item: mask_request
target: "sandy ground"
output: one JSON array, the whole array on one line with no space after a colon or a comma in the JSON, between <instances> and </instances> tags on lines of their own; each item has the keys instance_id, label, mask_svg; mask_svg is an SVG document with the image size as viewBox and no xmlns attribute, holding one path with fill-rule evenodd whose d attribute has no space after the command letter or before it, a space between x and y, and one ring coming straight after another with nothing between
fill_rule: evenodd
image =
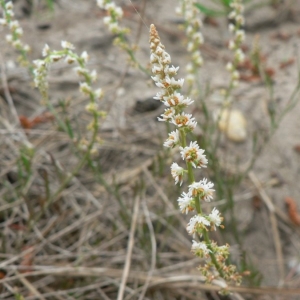
<instances>
[{"instance_id":1,"label":"sandy ground","mask_svg":"<svg viewBox=\"0 0 300 300\"><path fill-rule=\"evenodd\" d=\"M146 75L133 68L129 69L121 86L119 84L126 67L127 56L111 44L113 39L102 23L103 14L93 1L75 0L59 0L53 13L41 6L29 17L20 9L27 4L21 0L16 2L16 15L25 31L24 40L32 46L31 58L38 58L45 43L54 49L59 49L61 39L72 42L79 53L85 50L90 54L89 66L96 69L100 75L98 80L106 95L103 103L104 109L110 109L109 115L102 127L106 137L114 141L128 138L127 134L136 137L136 147L144 145L145 141L163 127L155 121L155 116L159 114L160 110L144 117L143 113L133 112L137 101L144 101L156 94L157 90L150 82ZM274 70L273 83L273 100L279 113L284 108L297 84L297 59L299 59L300 38L300 1L286 1L278 8L266 7L247 13L246 44L250 50L255 38L259 38L262 55L266 56L266 65ZM256 161L253 173L261 182L268 183L274 178L279 179L280 184L275 186L264 186L264 190L281 214L288 218L284 201L285 197L293 197L300 207L300 154L293 148L300 144L299 130L300 126L300 106L296 105L284 118L279 127ZM253 263L263 274L263 284L273 286L281 283L274 234L271 223L270 212L264 204L260 210L253 209L252 196L258 194L250 179L246 178L237 194L247 194L250 190L250 195L236 205L237 217L244 232L244 247L252 258ZM126 11L124 23L132 29L132 41L140 29L138 59L146 67L149 58L148 39L148 27L150 23L155 23L160 33L161 38L172 58L172 64L181 66L180 76L185 76L184 68L189 58L185 50L183 35L177 29L177 24L180 20L173 12L174 0L150 0L147 4L142 24L141 17L133 10L131 1L119 1L124 7ZM269 128L267 109L271 101L269 89L260 81L248 82L244 80L234 92L235 106L247 116L248 126L248 138L246 142L239 144L224 142L233 160L238 156L243 164L249 160L252 147L252 136L254 132L261 132ZM228 75L224 66L231 53L225 48L229 37L225 20L218 18L216 27L206 24L203 31L206 42L203 52L205 62L200 79L204 86L208 83L216 90L225 86L228 81ZM7 76L12 87L18 90L15 100L18 113L29 116L36 116L43 110L39 105L39 95L24 83L27 78L26 71L14 64L15 52L0 38L1 59L7 68ZM77 106L72 107L73 117L81 116L80 111L84 104L78 99L76 75L65 65L53 66L49 79L53 104L61 97L69 96ZM289 261L299 256L299 229L288 225L277 216L279 232L283 254L284 275L282 279L289 279L294 271L289 266ZM158 147L157 138L156 142L148 141L148 151L140 154L140 162L153 155ZM115 170L130 167L135 155L121 162L116 159L114 166ZM281 63L292 58L296 61L285 68L280 68ZM208 99L214 108L215 92ZM137 8L141 7L143 1L132 1ZM2 102L1 115L5 114L5 106ZM300 284L295 280L292 285L296 287ZM1 29L0 35L4 36L5 32Z\"/></svg>"}]
</instances>

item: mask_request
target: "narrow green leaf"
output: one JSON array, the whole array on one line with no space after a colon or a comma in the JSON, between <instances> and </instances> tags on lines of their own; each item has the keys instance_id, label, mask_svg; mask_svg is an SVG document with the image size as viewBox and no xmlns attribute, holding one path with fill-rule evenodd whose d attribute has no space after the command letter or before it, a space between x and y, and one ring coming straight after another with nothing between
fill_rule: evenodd
<instances>
[{"instance_id":1,"label":"narrow green leaf","mask_svg":"<svg viewBox=\"0 0 300 300\"><path fill-rule=\"evenodd\" d=\"M208 7L202 5L202 4L197 3L195 4L194 4L201 12L208 16L213 17L223 16L226 15L226 11L220 11L208 8Z\"/></svg>"},{"instance_id":2,"label":"narrow green leaf","mask_svg":"<svg viewBox=\"0 0 300 300\"><path fill-rule=\"evenodd\" d=\"M222 1L224 5L224 6L229 7L230 7L230 2L231 4L232 0L222 0Z\"/></svg>"}]
</instances>

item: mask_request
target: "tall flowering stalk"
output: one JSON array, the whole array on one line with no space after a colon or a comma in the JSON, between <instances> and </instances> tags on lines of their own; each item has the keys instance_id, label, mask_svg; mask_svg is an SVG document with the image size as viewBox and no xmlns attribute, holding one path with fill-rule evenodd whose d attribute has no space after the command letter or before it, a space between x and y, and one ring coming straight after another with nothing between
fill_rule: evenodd
<instances>
[{"instance_id":1,"label":"tall flowering stalk","mask_svg":"<svg viewBox=\"0 0 300 300\"><path fill-rule=\"evenodd\" d=\"M114 44L118 46L128 54L130 62L136 67L136 66L142 71L147 74L148 74L147 70L137 61L135 56L135 52L137 48L135 45L130 45L126 36L130 31L130 29L126 27L122 27L119 22L122 18L124 14L122 8L116 5L113 0L97 0L97 4L99 7L107 12L107 16L104 17L103 21L104 23L112 34L116 35L116 38L114 40Z\"/></svg>"},{"instance_id":2,"label":"tall flowering stalk","mask_svg":"<svg viewBox=\"0 0 300 300\"><path fill-rule=\"evenodd\" d=\"M205 168L208 162L204 154L204 150L200 148L196 141L187 142L187 133L193 131L197 124L192 115L184 112L185 108L194 102L189 98L185 98L179 91L183 85L184 79L175 80L179 67L170 66L171 58L169 54L165 51L165 47L161 44L159 36L153 23L150 27L150 48L151 50L150 61L152 65L152 78L157 86L162 90L153 98L160 101L168 107L158 120L168 122L176 126L175 131L171 132L163 146L171 148L178 147L182 158L186 163L186 168L180 166L174 162L171 166L171 172L176 184L182 184L185 176L187 176L189 183L188 192L183 192L178 199L179 207L182 213L194 213L187 225L187 232L194 237L191 250L195 255L205 260L205 264L198 268L206 278L208 282L212 282L216 278L220 277L229 282L241 283L241 276L236 271L236 266L226 264L229 254L229 245L218 246L216 242L212 241L209 236L209 231L213 231L220 227L223 219L218 211L215 207L210 214L205 214L202 209L202 205L203 201L208 202L213 198L214 189L213 188L214 184L205 178L199 181L195 181L194 172L194 168Z\"/></svg>"},{"instance_id":3,"label":"tall flowering stalk","mask_svg":"<svg viewBox=\"0 0 300 300\"><path fill-rule=\"evenodd\" d=\"M104 96L101 88L95 90L92 85L97 80L97 72L94 70L90 71L86 67L89 57L86 51L85 51L80 55L74 52L75 47L70 43L66 41L61 41L62 50L51 50L49 46L46 44L42 52L44 58L33 61L34 65L34 82L36 87L40 90L43 100L47 104L49 104L47 74L51 64L60 61L64 59L66 63L71 64L77 63L77 67L74 68L81 81L79 84L79 91L89 98L89 102L86 107L86 111L92 115L92 120L87 129L93 133L90 142L83 138L79 143L79 149L90 154L96 151L95 145L97 141L97 137L99 126L99 117L104 117L105 113L99 110L99 100Z\"/></svg>"},{"instance_id":4,"label":"tall flowering stalk","mask_svg":"<svg viewBox=\"0 0 300 300\"><path fill-rule=\"evenodd\" d=\"M13 9L13 5L12 1L6 2L6 4L4 0L0 0L0 5L2 9L3 16L4 17L0 19L0 25L8 26L10 30L10 34L6 34L6 41L12 45L15 49L19 51L20 55L18 59L19 63L24 66L26 66L29 64L28 59L28 52L30 51L30 47L26 44L24 44L21 40L21 38L23 34L23 30L18 21L13 19L14 15Z\"/></svg>"},{"instance_id":5,"label":"tall flowering stalk","mask_svg":"<svg viewBox=\"0 0 300 300\"><path fill-rule=\"evenodd\" d=\"M82 94L89 98L89 102L85 108L88 113L91 114L91 121L87 128L91 133L90 137L83 137L79 141L74 138L74 141L77 142L77 148L83 153L78 163L68 175L64 179L58 188L53 194L49 196L48 202L44 206L44 210L55 200L82 168L90 159L93 154L97 152L97 143L100 142L98 135L98 131L100 126L99 117L105 117L106 113L100 110L99 109L99 102L103 96L103 92L101 88L95 89L92 87L97 78L97 72L94 70L91 71L87 69L86 65L89 59L89 57L86 51L83 52L79 55L74 51L75 47L70 43L66 41L61 41L62 50L53 50L46 44L42 52L44 58L33 61L34 67L34 83L41 93L43 102L52 108L50 101L49 102L47 75L51 64L63 60L70 65L77 64L74 70L80 78L79 89ZM35 218L36 223L42 216L44 212L40 212Z\"/></svg>"},{"instance_id":6,"label":"tall flowering stalk","mask_svg":"<svg viewBox=\"0 0 300 300\"><path fill-rule=\"evenodd\" d=\"M193 89L193 88L199 68L203 66L203 60L202 55L200 51L200 46L204 43L204 39L202 34L201 29L203 25L199 15L199 11L194 4L197 3L195 0L181 0L179 5L176 9L177 14L181 15L185 20L184 27L187 38L187 50L191 56L191 61L186 67L186 71L188 72L188 76L186 78L190 90L193 95L197 94L197 89Z\"/></svg>"},{"instance_id":7,"label":"tall flowering stalk","mask_svg":"<svg viewBox=\"0 0 300 300\"><path fill-rule=\"evenodd\" d=\"M245 58L245 54L241 48L241 46L245 39L245 31L241 28L245 24L245 20L243 15L244 7L241 0L233 0L230 6L232 10L228 16L230 22L229 27L229 31L233 33L233 38L229 41L228 48L234 52L234 57L232 62L227 62L226 69L230 72L231 76L231 81L230 79L229 87L225 95L227 98L234 87L238 86L240 77L240 75L237 69L239 64L243 62Z\"/></svg>"}]
</instances>

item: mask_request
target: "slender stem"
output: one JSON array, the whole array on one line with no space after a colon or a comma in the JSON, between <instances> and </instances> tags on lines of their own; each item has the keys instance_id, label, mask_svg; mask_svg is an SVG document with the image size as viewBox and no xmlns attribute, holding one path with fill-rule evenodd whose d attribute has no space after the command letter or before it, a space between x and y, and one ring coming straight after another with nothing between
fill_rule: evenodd
<instances>
[{"instance_id":1,"label":"slender stem","mask_svg":"<svg viewBox=\"0 0 300 300\"><path fill-rule=\"evenodd\" d=\"M211 246L211 241L209 237L208 232L204 230L203 232L203 236L209 250L210 250L209 254L212 261L214 265L218 271L221 277L224 278L224 274L217 261L215 256L213 252L213 250Z\"/></svg>"},{"instance_id":2,"label":"slender stem","mask_svg":"<svg viewBox=\"0 0 300 300\"><path fill-rule=\"evenodd\" d=\"M210 251L209 254L212 262L222 278L224 278L224 274L216 258L211 245L211 241L209 237L207 230L203 230L203 236L207 246ZM190 162L186 162L188 173L189 183L192 184L195 180L195 178L192 164ZM187 144L186 139L186 134L184 130L180 130L180 136L181 146L185 148ZM195 198L195 205L197 213L198 214L202 214L201 204L201 200L199 196Z\"/></svg>"}]
</instances>

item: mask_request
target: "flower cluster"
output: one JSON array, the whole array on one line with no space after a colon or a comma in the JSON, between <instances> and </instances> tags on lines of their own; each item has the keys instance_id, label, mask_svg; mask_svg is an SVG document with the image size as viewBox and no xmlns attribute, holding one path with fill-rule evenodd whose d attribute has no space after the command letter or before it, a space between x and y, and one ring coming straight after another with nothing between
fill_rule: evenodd
<instances>
[{"instance_id":1,"label":"flower cluster","mask_svg":"<svg viewBox=\"0 0 300 300\"><path fill-rule=\"evenodd\" d=\"M113 0L97 0L97 4L99 7L107 12L107 16L103 18L104 23L108 28L110 32L116 36L114 39L114 45L118 46L128 54L130 63L135 67L137 67L144 72L147 73L146 69L139 64L135 57L135 52L138 46L132 45L128 42L128 37L125 35L130 32L130 29L126 27L120 27L119 22L123 16L123 12L122 8L116 5Z\"/></svg>"},{"instance_id":2,"label":"flower cluster","mask_svg":"<svg viewBox=\"0 0 300 300\"><path fill-rule=\"evenodd\" d=\"M48 89L47 74L51 63L57 62L63 60L69 64L77 63L78 67L74 67L74 70L80 78L79 88L80 92L89 97L89 102L86 107L86 111L91 114L92 114L93 118L92 122L88 125L87 129L92 131L94 136L96 136L99 124L98 123L98 118L105 116L105 113L98 109L98 102L103 96L103 92L101 88L94 90L92 84L97 80L97 74L96 70L91 71L86 68L86 63L88 62L89 56L85 50L80 56L74 52L75 47L70 43L66 41L61 41L62 50L57 51L49 49L51 48L46 44L43 49L42 54L44 58L33 61L34 67L34 81L35 85L40 91L45 102L48 102ZM82 150L88 149L92 151L88 146L92 145L84 140L79 142L79 146L82 145Z\"/></svg>"},{"instance_id":3,"label":"flower cluster","mask_svg":"<svg viewBox=\"0 0 300 300\"><path fill-rule=\"evenodd\" d=\"M205 151L199 147L196 141L192 142L187 146L186 134L194 129L197 123L191 114L187 114L182 110L194 102L180 94L179 90L183 84L183 79L176 80L175 76L179 67L170 67L171 59L170 55L165 51L165 47L161 44L159 36L154 25L150 25L150 45L151 53L150 60L152 65L153 79L155 83L162 90L153 98L162 102L168 107L158 120L172 123L177 127L176 130L170 133L168 138L163 145L170 148L179 147L182 159L186 162L187 170L174 162L171 166L171 172L176 184L182 184L186 174L189 179L188 193L184 192L178 199L178 204L182 213L195 212L187 225L187 232L194 237L194 239L198 238L202 241L193 240L192 251L195 255L205 259L206 263L205 266L199 268L208 281L211 281L219 276L228 281L234 281L239 283L241 278L234 266L229 266L225 263L229 255L228 245L223 246L219 246L209 238L208 231L213 231L220 227L223 219L218 211L215 207L210 214L203 213L201 206L203 201L210 202L213 197L214 190L213 188L214 184L205 178L199 181L195 181L193 168L205 168L208 162L204 153Z\"/></svg>"},{"instance_id":4,"label":"flower cluster","mask_svg":"<svg viewBox=\"0 0 300 300\"><path fill-rule=\"evenodd\" d=\"M233 62L228 62L227 67L226 65L227 70L231 73L231 86L234 87L238 86L240 75L237 69L238 65L243 62L245 58L245 54L243 52L240 45L244 42L245 38L245 31L241 28L245 24L245 20L243 15L244 7L241 0L234 0L230 5L232 10L228 17L231 22L229 25L229 31L233 33L234 35L233 39L229 41L229 45L228 46L230 50L234 51L234 57Z\"/></svg>"},{"instance_id":5,"label":"flower cluster","mask_svg":"<svg viewBox=\"0 0 300 300\"><path fill-rule=\"evenodd\" d=\"M188 64L186 68L188 75L186 79L189 85L192 86L195 81L195 74L197 73L197 69L203 65L203 59L201 53L199 49L202 44L204 43L204 39L202 34L200 31L202 27L202 22L199 16L199 10L195 6L196 0L181 0L180 6L176 8L176 12L184 18L185 24L184 26L187 38L188 38L187 51L191 53L191 63Z\"/></svg>"},{"instance_id":6,"label":"flower cluster","mask_svg":"<svg viewBox=\"0 0 300 300\"><path fill-rule=\"evenodd\" d=\"M104 22L105 24L113 34L118 34L125 33L129 30L127 28L123 28L119 26L119 21L123 16L123 11L121 7L117 6L116 5L113 1L109 0L97 0L97 5L102 9L107 11L108 15L104 18Z\"/></svg>"},{"instance_id":7,"label":"flower cluster","mask_svg":"<svg viewBox=\"0 0 300 300\"><path fill-rule=\"evenodd\" d=\"M30 47L26 44L23 43L20 38L21 38L23 34L23 30L20 26L19 22L17 20L13 20L14 14L13 9L13 5L12 1L8 1L6 4L4 0L0 0L0 4L3 10L3 18L0 19L0 24L6 26L8 26L10 30L10 34L6 34L6 39L16 50L20 51L21 55L18 59L21 64L26 65L27 65L28 61L27 58L27 54L30 50Z\"/></svg>"}]
</instances>

